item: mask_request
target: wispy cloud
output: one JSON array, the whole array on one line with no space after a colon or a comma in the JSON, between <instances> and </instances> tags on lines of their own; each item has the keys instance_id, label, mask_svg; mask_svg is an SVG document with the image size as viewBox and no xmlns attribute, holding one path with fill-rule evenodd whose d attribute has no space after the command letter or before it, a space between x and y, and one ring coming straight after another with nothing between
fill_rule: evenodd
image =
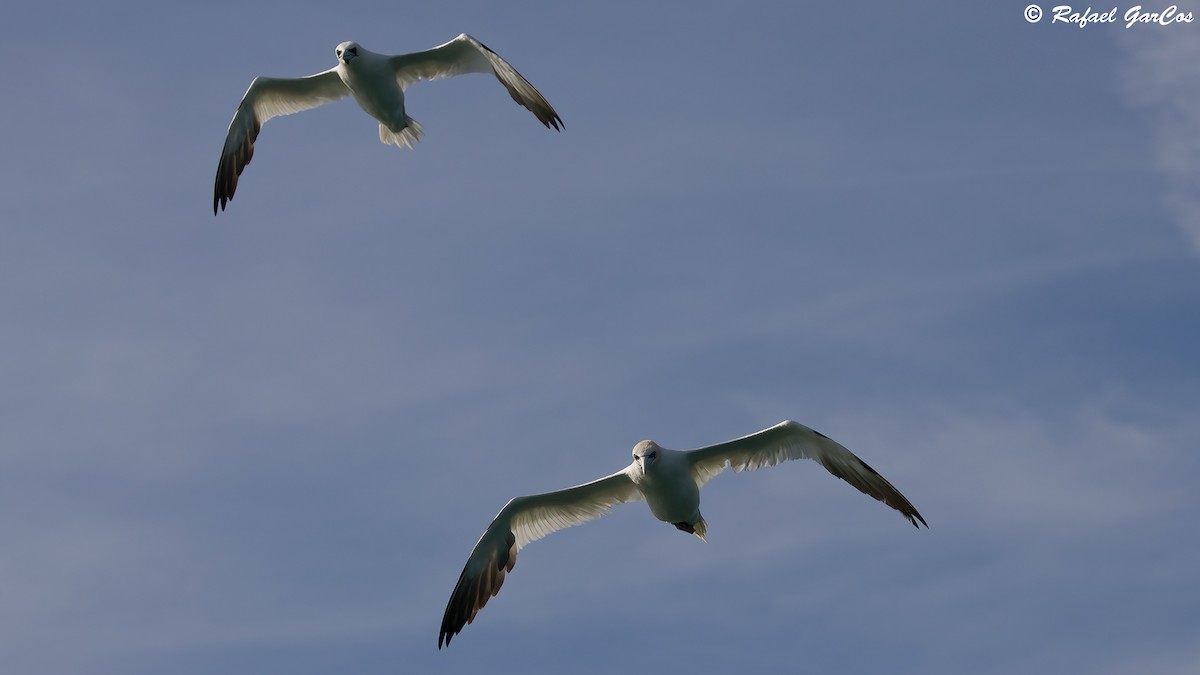
<instances>
[{"instance_id":1,"label":"wispy cloud","mask_svg":"<svg viewBox=\"0 0 1200 675\"><path fill-rule=\"evenodd\" d=\"M1123 34L1121 41L1129 57L1121 72L1123 90L1131 102L1146 108L1151 116L1152 132L1151 142L1154 161L1164 180L1163 192L1164 206L1200 252L1200 139L1194 132L1200 125L1200 41L1193 30L1165 30L1129 31Z\"/></svg>"}]
</instances>

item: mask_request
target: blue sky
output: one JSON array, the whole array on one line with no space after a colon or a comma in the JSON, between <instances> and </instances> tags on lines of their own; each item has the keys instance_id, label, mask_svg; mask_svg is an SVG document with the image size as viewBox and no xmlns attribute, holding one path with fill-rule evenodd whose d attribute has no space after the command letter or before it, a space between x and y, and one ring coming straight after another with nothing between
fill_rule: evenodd
<instances>
[{"instance_id":1,"label":"blue sky","mask_svg":"<svg viewBox=\"0 0 1200 675\"><path fill-rule=\"evenodd\" d=\"M5 60L0 247L0 648L8 672L116 674L258 672L610 672L630 667L724 674L734 669L918 673L1195 673L1200 666L1195 483L1200 476L1200 145L1200 27L1027 24L1021 3L861 3L449 3L382 3L38 4L7 10L0 45ZM922 532L807 462L713 479L704 492L708 545L654 520L642 503L528 546L501 593L446 651L435 648L442 610L471 546L507 498L581 483L623 467L638 439L686 449L738 437L791 417L847 445L904 491L932 526ZM375 123L348 101L268 123L228 212L211 216L211 184L226 125L254 75L300 76L329 68L340 40L395 54L434 46L465 30L495 49L534 83L563 116L565 131L549 132L482 75L414 86L408 108L427 134L413 152L378 144Z\"/></svg>"}]
</instances>

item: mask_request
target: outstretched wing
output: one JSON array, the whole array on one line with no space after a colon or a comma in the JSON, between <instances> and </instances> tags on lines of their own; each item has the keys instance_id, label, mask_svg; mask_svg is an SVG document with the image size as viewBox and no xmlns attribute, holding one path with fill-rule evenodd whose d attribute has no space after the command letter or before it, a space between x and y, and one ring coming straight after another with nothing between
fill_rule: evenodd
<instances>
[{"instance_id":1,"label":"outstretched wing","mask_svg":"<svg viewBox=\"0 0 1200 675\"><path fill-rule=\"evenodd\" d=\"M463 629L500 589L507 573L513 569L517 551L525 545L555 531L594 520L609 512L614 505L642 499L641 492L626 473L622 471L589 483L554 492L514 498L497 515L473 549L453 591L443 617L438 642L439 649Z\"/></svg>"},{"instance_id":2,"label":"outstretched wing","mask_svg":"<svg viewBox=\"0 0 1200 675\"><path fill-rule=\"evenodd\" d=\"M442 45L425 51L389 57L395 71L397 81L402 89L420 80L430 80L470 73L492 73L505 86L513 100L533 113L546 127L561 130L563 124L557 113L536 88L495 52L465 33Z\"/></svg>"},{"instance_id":3,"label":"outstretched wing","mask_svg":"<svg viewBox=\"0 0 1200 675\"><path fill-rule=\"evenodd\" d=\"M263 124L273 117L291 114L319 106L342 98L350 93L334 68L317 74L301 78L280 78L258 77L254 79L244 96L230 124L217 169L214 190L214 215L233 198L240 174L253 156L255 141Z\"/></svg>"},{"instance_id":4,"label":"outstretched wing","mask_svg":"<svg viewBox=\"0 0 1200 675\"><path fill-rule=\"evenodd\" d=\"M924 519L904 496L881 475L839 443L816 431L793 421L785 421L770 428L736 440L687 452L694 478L701 484L723 471L727 465L739 472L773 466L787 460L810 459L819 463L835 476L844 480L859 490L900 512L910 523L919 528L917 521L928 527Z\"/></svg>"}]
</instances>

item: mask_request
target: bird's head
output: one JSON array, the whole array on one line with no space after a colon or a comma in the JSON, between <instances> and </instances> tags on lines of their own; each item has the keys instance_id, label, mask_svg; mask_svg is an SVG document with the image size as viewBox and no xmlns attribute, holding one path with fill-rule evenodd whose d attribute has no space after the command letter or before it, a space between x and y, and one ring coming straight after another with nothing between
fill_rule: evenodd
<instances>
[{"instance_id":1,"label":"bird's head","mask_svg":"<svg viewBox=\"0 0 1200 675\"><path fill-rule=\"evenodd\" d=\"M648 440L643 440L634 446L632 453L634 463L641 471L644 474L648 473L658 460L661 449L654 441Z\"/></svg>"},{"instance_id":2,"label":"bird's head","mask_svg":"<svg viewBox=\"0 0 1200 675\"><path fill-rule=\"evenodd\" d=\"M354 59L358 57L360 47L356 42L348 41L340 44L336 47L335 52L337 58L347 65Z\"/></svg>"}]
</instances>

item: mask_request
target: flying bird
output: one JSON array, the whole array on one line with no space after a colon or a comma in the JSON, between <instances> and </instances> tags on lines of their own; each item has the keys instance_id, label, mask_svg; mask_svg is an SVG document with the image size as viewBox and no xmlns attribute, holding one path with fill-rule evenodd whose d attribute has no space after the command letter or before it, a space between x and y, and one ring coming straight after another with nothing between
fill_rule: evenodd
<instances>
[{"instance_id":1,"label":"flying bird","mask_svg":"<svg viewBox=\"0 0 1200 675\"><path fill-rule=\"evenodd\" d=\"M240 175L253 156L255 141L263 124L273 117L291 114L323 105L352 95L364 111L379 121L379 136L382 143L411 148L422 136L422 126L405 112L405 89L415 82L472 73L492 73L505 87L514 101L531 111L545 127L561 130L562 122L557 113L541 94L504 59L468 34L462 34L451 41L428 50L402 55L375 54L353 41L340 43L335 50L338 65L328 70L302 78L255 77L245 94L230 124L216 173L213 208L215 214L233 198Z\"/></svg>"},{"instance_id":2,"label":"flying bird","mask_svg":"<svg viewBox=\"0 0 1200 675\"><path fill-rule=\"evenodd\" d=\"M475 545L453 591L444 614L438 640L439 649L450 642L500 590L507 573L513 570L517 552L524 546L555 531L587 522L607 514L614 505L644 499L655 517L705 541L707 525L699 510L701 485L730 466L737 472L773 466L787 460L812 459L862 492L895 509L917 528L927 523L908 500L881 475L840 444L814 430L793 421L784 421L770 428L729 442L689 451L668 450L647 439L633 446L633 462L622 470L601 479L559 491L514 498L505 505Z\"/></svg>"}]
</instances>

